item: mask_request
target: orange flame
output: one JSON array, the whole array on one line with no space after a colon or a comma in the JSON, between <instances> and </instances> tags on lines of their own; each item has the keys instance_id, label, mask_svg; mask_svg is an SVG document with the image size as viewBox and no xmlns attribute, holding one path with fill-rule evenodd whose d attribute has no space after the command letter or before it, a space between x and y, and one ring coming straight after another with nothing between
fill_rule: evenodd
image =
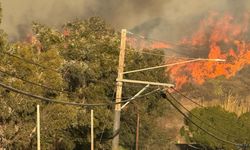
<instances>
[{"instance_id":1,"label":"orange flame","mask_svg":"<svg viewBox=\"0 0 250 150\"><path fill-rule=\"evenodd\" d=\"M203 61L180 65L169 68L168 71L170 73L170 77L175 81L177 88L181 88L184 84L190 82L198 84L204 83L206 79L213 78L220 76L225 76L227 79L233 76L240 70L245 66L250 64L250 44L246 43L242 38L248 30L248 26L249 16L248 14L245 15L240 23L236 23L233 16L227 14L221 17L218 13L211 13L209 17L205 20L201 21L198 31L194 34L190 40L185 39L182 43L193 47L197 46L208 45L210 50L207 58L214 59L218 59L216 58L225 59L229 60L223 63L215 62L207 62Z\"/></svg>"}]
</instances>

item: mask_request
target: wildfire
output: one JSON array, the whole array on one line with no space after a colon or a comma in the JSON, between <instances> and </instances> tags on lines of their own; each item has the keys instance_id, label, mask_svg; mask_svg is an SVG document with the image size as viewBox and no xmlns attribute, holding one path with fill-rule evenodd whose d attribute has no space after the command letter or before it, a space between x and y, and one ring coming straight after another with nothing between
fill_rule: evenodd
<instances>
[{"instance_id":1,"label":"wildfire","mask_svg":"<svg viewBox=\"0 0 250 150\"><path fill-rule=\"evenodd\" d=\"M240 23L237 23L231 15L227 14L221 17L218 13L212 13L206 20L202 20L199 28L197 32L193 34L190 40L185 39L182 43L191 46L195 47L200 46L207 45L209 48L208 58L215 59L215 58L226 59L227 61L226 63L212 62L198 62L186 64L175 66L167 69L173 81L175 81L177 88L181 88L185 83L190 82L201 84L207 79L211 78L215 78L219 76L225 76L227 79L233 76L246 65L250 64L250 43L247 43L242 39L248 31L248 26L249 16L245 15Z\"/></svg>"},{"instance_id":2,"label":"wildfire","mask_svg":"<svg viewBox=\"0 0 250 150\"><path fill-rule=\"evenodd\" d=\"M179 48L182 47L189 48L190 53L197 53L203 51L207 51L207 58L212 59L225 59L228 61L224 62L200 61L173 66L167 69L167 71L170 75L170 77L175 83L177 88L181 88L185 83L190 83L203 84L206 80L211 78L215 78L219 76L225 76L227 79L233 76L240 70L245 66L250 64L250 43L247 43L246 38L249 32L248 30L250 15L246 14L241 17L236 19L231 15L227 13L223 14L212 12L205 19L201 20L198 30L193 34L190 37L181 39L179 43ZM162 42L148 41L144 39L132 38L128 38L128 43L135 48L140 49L149 48L147 49L168 48L176 48L176 45L168 44ZM175 61L177 60L168 60L170 59L166 60L167 63ZM179 61L184 61L183 60L178 60Z\"/></svg>"}]
</instances>

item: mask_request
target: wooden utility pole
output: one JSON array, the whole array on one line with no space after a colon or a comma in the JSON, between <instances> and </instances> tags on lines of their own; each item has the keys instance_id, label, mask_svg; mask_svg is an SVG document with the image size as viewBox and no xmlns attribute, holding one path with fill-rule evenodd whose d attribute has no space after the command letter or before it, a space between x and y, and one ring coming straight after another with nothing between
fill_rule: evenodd
<instances>
[{"instance_id":1,"label":"wooden utility pole","mask_svg":"<svg viewBox=\"0 0 250 150\"><path fill-rule=\"evenodd\" d=\"M139 150L139 135L140 121L139 113L137 110L137 122L136 135L136 150Z\"/></svg>"},{"instance_id":2,"label":"wooden utility pole","mask_svg":"<svg viewBox=\"0 0 250 150\"><path fill-rule=\"evenodd\" d=\"M37 107L37 150L38 150L42 149L40 147L40 108L38 104Z\"/></svg>"},{"instance_id":3,"label":"wooden utility pole","mask_svg":"<svg viewBox=\"0 0 250 150\"><path fill-rule=\"evenodd\" d=\"M91 109L91 150L94 150L94 118L93 109Z\"/></svg>"},{"instance_id":4,"label":"wooden utility pole","mask_svg":"<svg viewBox=\"0 0 250 150\"><path fill-rule=\"evenodd\" d=\"M113 134L116 136L113 138L112 145L112 150L119 150L119 138L120 120L121 108L121 104L116 104L115 107L114 123L113 130ZM126 39L126 29L122 29L121 34L121 43L120 47L119 62L118 71L118 75L117 79L120 80L124 79L123 78L124 65L125 57ZM116 102L120 102L122 97L122 81L117 81L116 88Z\"/></svg>"}]
</instances>

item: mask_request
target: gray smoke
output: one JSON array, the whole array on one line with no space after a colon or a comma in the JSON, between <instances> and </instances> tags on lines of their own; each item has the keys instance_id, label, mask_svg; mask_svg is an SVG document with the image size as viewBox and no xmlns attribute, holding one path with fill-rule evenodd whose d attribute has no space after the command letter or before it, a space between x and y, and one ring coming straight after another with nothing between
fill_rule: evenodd
<instances>
[{"instance_id":1,"label":"gray smoke","mask_svg":"<svg viewBox=\"0 0 250 150\"><path fill-rule=\"evenodd\" d=\"M184 33L188 32L192 28L189 24L196 24L199 18L208 12L213 10L222 11L231 11L235 13L241 12L250 8L250 0L2 0L3 18L1 26L9 35L11 39L19 39L31 30L30 26L33 21L53 26L58 26L68 21L76 19L84 19L91 16L101 16L111 25L118 29L125 28L143 33L140 28L149 23L151 37L164 38L169 37L168 32L174 40ZM157 20L152 25L151 20Z\"/></svg>"}]
</instances>

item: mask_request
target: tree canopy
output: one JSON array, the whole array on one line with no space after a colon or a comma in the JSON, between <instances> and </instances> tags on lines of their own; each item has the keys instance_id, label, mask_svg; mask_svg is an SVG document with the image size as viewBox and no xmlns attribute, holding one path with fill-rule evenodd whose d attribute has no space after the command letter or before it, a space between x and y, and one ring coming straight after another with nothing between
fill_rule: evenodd
<instances>
[{"instance_id":1,"label":"tree canopy","mask_svg":"<svg viewBox=\"0 0 250 150\"><path fill-rule=\"evenodd\" d=\"M67 23L60 29L55 29L38 23L34 23L33 28L33 35L24 42L20 42L8 43L5 39L2 45L8 45L1 48L0 53L2 58L0 68L2 71L0 75L0 81L15 88L21 89L30 93L48 98L71 102L84 103L106 103L114 101L115 83L117 72L120 38L120 33L116 31L106 24L105 21L98 17L93 17L83 21L79 20ZM3 147L11 149L31 149L35 147L36 141L35 123L36 113L36 105L41 104L41 137L42 149L76 149L89 148L90 144L90 108L77 107L38 101L32 98L16 93L1 88L0 106L2 110L0 114L1 130L0 134L2 138ZM167 134L162 131L163 127L157 125L157 118L164 115L167 111L165 102L161 100L160 94L150 94L130 103L122 113L121 124L121 145L125 148L129 149L134 147L135 139L136 117L137 113L141 114L140 137L143 145L149 148L156 148L168 144L164 141L160 142L155 142L154 138L167 139ZM95 117L94 122L96 147L99 149L110 149L113 125L113 106L107 106L93 108ZM126 70L158 65L163 62L164 57L158 56L150 56L144 55L132 48L126 48ZM157 70L132 74L125 78L164 82L167 82L164 69ZM132 96L144 86L125 84L123 97L126 99ZM156 87L150 87L146 92L152 91ZM39 86L31 83L39 84ZM25 82L29 81L33 83Z\"/></svg>"},{"instance_id":2,"label":"tree canopy","mask_svg":"<svg viewBox=\"0 0 250 150\"><path fill-rule=\"evenodd\" d=\"M201 127L211 133L223 140L219 140L206 133L187 120L186 121L186 127L181 128L181 134L185 137L187 141L197 143L209 148L214 149L218 148L229 149L235 149L236 147L235 145L221 141L224 140L236 143L243 144L249 141L250 136L247 131L249 131L249 113L245 113L238 117L235 113L231 113L218 106L214 107L200 108L193 109L189 114L190 118Z\"/></svg>"}]
</instances>

